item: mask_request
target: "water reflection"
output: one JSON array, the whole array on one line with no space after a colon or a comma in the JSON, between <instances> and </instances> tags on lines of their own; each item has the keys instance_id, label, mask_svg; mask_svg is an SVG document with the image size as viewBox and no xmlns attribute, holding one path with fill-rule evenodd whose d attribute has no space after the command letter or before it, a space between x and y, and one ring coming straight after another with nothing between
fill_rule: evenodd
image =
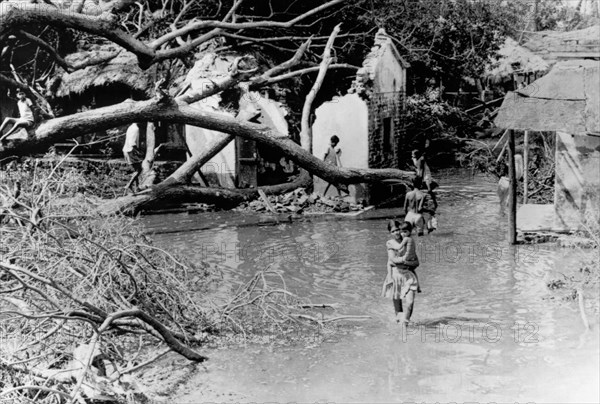
<instances>
[{"instance_id":1,"label":"water reflection","mask_svg":"<svg viewBox=\"0 0 600 404\"><path fill-rule=\"evenodd\" d=\"M589 337L579 340L583 330L580 319L568 304L561 306L549 302L546 281L563 267L576 263L571 253L548 245L509 247L506 242L505 218L499 216L493 183L479 177L446 177L440 190L439 230L417 241L421 265L417 270L424 291L416 297L414 323L404 334L396 324L389 323L392 303L378 296L386 270L386 220L287 222L266 226L251 226L247 217L222 213L147 218L148 229L207 228L211 230L158 234L153 237L157 243L170 246L192 258L223 268L227 282L233 288L251 278L257 270L267 267L283 271L289 290L320 303L339 303L341 314L371 315L369 323L355 324L354 333L318 347L265 348L212 352L205 377L216 390L234 392L233 401L428 401L542 401L598 400L597 389L575 389L583 383L597 387L598 369L597 322ZM198 402L200 395L181 394L181 402ZM563 380L559 386L550 380Z\"/></svg>"}]
</instances>

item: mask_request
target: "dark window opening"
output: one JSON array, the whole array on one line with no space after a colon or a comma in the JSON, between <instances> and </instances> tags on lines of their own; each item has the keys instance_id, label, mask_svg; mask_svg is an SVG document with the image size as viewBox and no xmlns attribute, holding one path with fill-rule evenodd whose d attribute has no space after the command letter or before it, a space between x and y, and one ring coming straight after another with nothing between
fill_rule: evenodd
<instances>
[{"instance_id":1,"label":"dark window opening","mask_svg":"<svg viewBox=\"0 0 600 404\"><path fill-rule=\"evenodd\" d=\"M383 144L384 148L391 147L392 145L392 117L388 117L383 119Z\"/></svg>"}]
</instances>

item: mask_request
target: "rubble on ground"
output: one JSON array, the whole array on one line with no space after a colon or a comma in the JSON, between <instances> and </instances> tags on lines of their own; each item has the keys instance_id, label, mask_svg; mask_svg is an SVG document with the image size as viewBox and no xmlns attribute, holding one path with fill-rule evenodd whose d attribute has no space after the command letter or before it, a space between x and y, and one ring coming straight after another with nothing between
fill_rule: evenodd
<instances>
[{"instance_id":1,"label":"rubble on ground","mask_svg":"<svg viewBox=\"0 0 600 404\"><path fill-rule=\"evenodd\" d=\"M358 204L351 202L351 198L345 197L326 197L313 193L308 194L305 188L299 188L285 194L279 195L270 195L263 197L261 197L248 203L244 203L238 206L235 210L261 212L284 213L293 213L297 214L318 212L322 213L347 212L360 211L364 209L364 204Z\"/></svg>"},{"instance_id":2,"label":"rubble on ground","mask_svg":"<svg viewBox=\"0 0 600 404\"><path fill-rule=\"evenodd\" d=\"M598 242L592 238L579 235L569 235L567 236L563 235L558 238L557 242L558 246L565 248L576 248L593 249L598 247Z\"/></svg>"},{"instance_id":3,"label":"rubble on ground","mask_svg":"<svg viewBox=\"0 0 600 404\"><path fill-rule=\"evenodd\" d=\"M575 248L592 249L597 248L597 241L592 238L572 233L566 234L561 234L543 231L539 231L523 232L519 231L517 236L518 244L525 244L556 243L557 246L564 248Z\"/></svg>"},{"instance_id":4,"label":"rubble on ground","mask_svg":"<svg viewBox=\"0 0 600 404\"><path fill-rule=\"evenodd\" d=\"M532 244L549 243L556 242L559 236L556 234L545 232L523 232L519 231L517 236L518 244Z\"/></svg>"}]
</instances>

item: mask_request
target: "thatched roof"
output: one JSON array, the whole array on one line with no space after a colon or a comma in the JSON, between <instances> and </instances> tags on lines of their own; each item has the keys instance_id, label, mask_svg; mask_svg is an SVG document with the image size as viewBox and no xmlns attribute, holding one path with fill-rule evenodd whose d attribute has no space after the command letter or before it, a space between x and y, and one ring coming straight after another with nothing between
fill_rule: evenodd
<instances>
[{"instance_id":1,"label":"thatched roof","mask_svg":"<svg viewBox=\"0 0 600 404\"><path fill-rule=\"evenodd\" d=\"M522 89L515 92L508 92L495 120L495 124L500 128L539 131L561 131L573 134L600 133L600 62L592 60L570 60L557 63L548 74Z\"/></svg>"},{"instance_id":2,"label":"thatched roof","mask_svg":"<svg viewBox=\"0 0 600 404\"><path fill-rule=\"evenodd\" d=\"M121 49L117 57L105 63L91 66L69 73L59 74L49 86L55 97L63 97L76 94L80 94L92 88L105 86L113 84L121 84L135 91L147 93L152 90L153 83L149 72L142 70L138 65L136 56L132 53ZM103 58L119 51L115 46L103 45L89 51L84 51L70 55L65 59L70 63L75 64L86 60Z\"/></svg>"},{"instance_id":3,"label":"thatched roof","mask_svg":"<svg viewBox=\"0 0 600 404\"><path fill-rule=\"evenodd\" d=\"M497 52L497 60L491 63L486 69L485 76L496 82L498 82L505 78L512 78L513 74L520 73L526 73L545 72L551 66L539 56L527 49L521 46L513 39L507 37L504 43Z\"/></svg>"},{"instance_id":4,"label":"thatched roof","mask_svg":"<svg viewBox=\"0 0 600 404\"><path fill-rule=\"evenodd\" d=\"M525 40L522 44L523 46L551 63L566 57L589 57L591 53L600 56L600 24L583 29L565 32L553 31L541 31L528 33Z\"/></svg>"}]
</instances>

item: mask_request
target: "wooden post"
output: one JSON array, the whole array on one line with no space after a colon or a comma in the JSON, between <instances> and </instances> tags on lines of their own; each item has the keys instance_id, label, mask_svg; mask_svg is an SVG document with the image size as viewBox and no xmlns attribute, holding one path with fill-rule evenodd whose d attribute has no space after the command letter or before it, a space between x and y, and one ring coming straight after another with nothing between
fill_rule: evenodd
<instances>
[{"instance_id":1,"label":"wooden post","mask_svg":"<svg viewBox=\"0 0 600 404\"><path fill-rule=\"evenodd\" d=\"M509 188L508 203L508 242L512 245L516 244L516 221L517 195L515 161L515 142L514 131L510 129L508 143Z\"/></svg>"},{"instance_id":2,"label":"wooden post","mask_svg":"<svg viewBox=\"0 0 600 404\"><path fill-rule=\"evenodd\" d=\"M528 163L529 141L529 131L524 131L524 139L523 162L523 179L524 183L523 188L524 186L523 193L523 204L528 204Z\"/></svg>"},{"instance_id":3,"label":"wooden post","mask_svg":"<svg viewBox=\"0 0 600 404\"><path fill-rule=\"evenodd\" d=\"M538 6L539 0L534 0L534 6L533 19L534 17L533 24L533 31L538 31L538 13L539 9Z\"/></svg>"}]
</instances>

